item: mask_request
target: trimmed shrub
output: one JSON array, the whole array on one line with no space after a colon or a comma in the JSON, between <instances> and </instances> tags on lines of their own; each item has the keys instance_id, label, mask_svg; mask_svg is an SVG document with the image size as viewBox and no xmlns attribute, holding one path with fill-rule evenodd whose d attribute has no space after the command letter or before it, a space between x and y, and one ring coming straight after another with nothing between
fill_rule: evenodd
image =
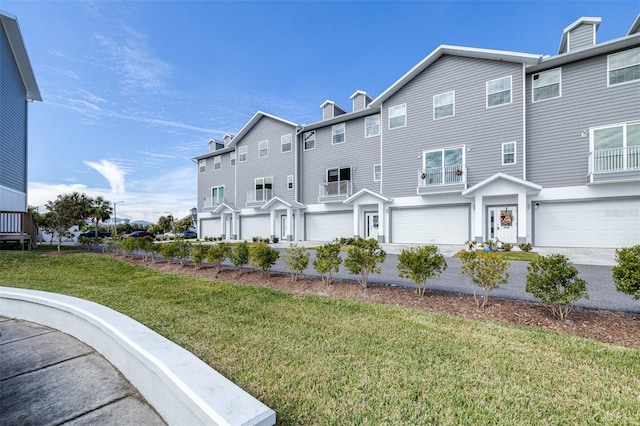
<instances>
[{"instance_id":1,"label":"trimmed shrub","mask_svg":"<svg viewBox=\"0 0 640 426\"><path fill-rule=\"evenodd\" d=\"M510 252L513 248L513 244L507 243L503 243L502 247L505 251Z\"/></svg>"},{"instance_id":2,"label":"trimmed shrub","mask_svg":"<svg viewBox=\"0 0 640 426\"><path fill-rule=\"evenodd\" d=\"M230 245L226 242L220 242L213 245L209 246L206 252L206 258L209 263L216 265L216 273L219 273L221 269L221 264L229 257L231 250Z\"/></svg>"},{"instance_id":3,"label":"trimmed shrub","mask_svg":"<svg viewBox=\"0 0 640 426\"><path fill-rule=\"evenodd\" d=\"M616 250L616 264L612 269L613 279L615 283L617 291L631 296L636 300L640 300L640 245L636 245L631 247L623 248Z\"/></svg>"},{"instance_id":4,"label":"trimmed shrub","mask_svg":"<svg viewBox=\"0 0 640 426\"><path fill-rule=\"evenodd\" d=\"M279 252L275 249L271 248L266 242L260 242L251 247L249 253L250 261L253 267L262 270L264 276L269 277L269 272L271 268L276 262L279 256Z\"/></svg>"},{"instance_id":5,"label":"trimmed shrub","mask_svg":"<svg viewBox=\"0 0 640 426\"><path fill-rule=\"evenodd\" d=\"M500 258L496 253L490 252L472 252L463 252L461 256L462 262L461 271L462 275L470 278L470 284L477 306L484 308L488 300L489 292L494 289L508 282L509 274L506 272L511 263ZM475 286L482 288L483 292L481 301L476 295Z\"/></svg>"},{"instance_id":6,"label":"trimmed shrub","mask_svg":"<svg viewBox=\"0 0 640 426\"><path fill-rule=\"evenodd\" d=\"M541 300L558 320L566 320L572 308L574 302L582 298L588 298L586 282L578 277L578 270L571 264L566 256L559 254L552 254L548 256L539 256L531 260L527 268L528 272L526 280L526 291Z\"/></svg>"},{"instance_id":7,"label":"trimmed shrub","mask_svg":"<svg viewBox=\"0 0 640 426\"><path fill-rule=\"evenodd\" d=\"M332 282L332 274L339 272L339 266L342 262L340 255L340 244L336 242L331 243L327 243L316 249L316 258L313 263L314 270L321 275L323 283L330 286Z\"/></svg>"},{"instance_id":8,"label":"trimmed shrub","mask_svg":"<svg viewBox=\"0 0 640 426\"><path fill-rule=\"evenodd\" d=\"M416 297L422 297L425 293L427 280L437 276L447 269L447 265L445 259L436 246L424 246L408 249L403 249L398 256L398 266L399 277L411 280L416 285Z\"/></svg>"},{"instance_id":9,"label":"trimmed shrub","mask_svg":"<svg viewBox=\"0 0 640 426\"><path fill-rule=\"evenodd\" d=\"M530 242L529 244L528 242L526 243L522 243L518 244L518 247L524 252L529 252L532 250L532 246Z\"/></svg>"},{"instance_id":10,"label":"trimmed shrub","mask_svg":"<svg viewBox=\"0 0 640 426\"><path fill-rule=\"evenodd\" d=\"M289 248L285 252L283 259L285 269L291 273L292 282L296 282L298 275L302 273L308 266L310 258L310 254L306 251L304 247L297 246L296 244L290 244Z\"/></svg>"},{"instance_id":11,"label":"trimmed shrub","mask_svg":"<svg viewBox=\"0 0 640 426\"><path fill-rule=\"evenodd\" d=\"M381 269L378 265L386 260L386 252L380 246L378 241L374 239L357 239L354 245L349 248L344 264L350 273L360 275L360 284L363 289L367 289L369 275L372 273L380 273Z\"/></svg>"},{"instance_id":12,"label":"trimmed shrub","mask_svg":"<svg viewBox=\"0 0 640 426\"><path fill-rule=\"evenodd\" d=\"M243 267L249 263L250 257L250 247L248 242L244 241L234 245L232 251L231 249L228 256L230 260L235 267L239 268L239 276L242 275Z\"/></svg>"},{"instance_id":13,"label":"trimmed shrub","mask_svg":"<svg viewBox=\"0 0 640 426\"><path fill-rule=\"evenodd\" d=\"M195 269L199 269L202 265L202 263L206 257L209 247L203 244L198 243L191 246L190 255L192 261L194 265Z\"/></svg>"}]
</instances>

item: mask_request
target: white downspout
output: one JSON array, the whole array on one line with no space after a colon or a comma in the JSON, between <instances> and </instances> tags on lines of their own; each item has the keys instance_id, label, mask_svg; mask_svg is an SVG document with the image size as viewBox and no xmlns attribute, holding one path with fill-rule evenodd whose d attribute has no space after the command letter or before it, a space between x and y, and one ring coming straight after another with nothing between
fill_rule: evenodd
<instances>
[{"instance_id":1,"label":"white downspout","mask_svg":"<svg viewBox=\"0 0 640 426\"><path fill-rule=\"evenodd\" d=\"M526 79L526 71L525 64L523 61L522 66L523 95L522 110L522 179L526 181L527 180L526 165L526 132L527 128L526 117Z\"/></svg>"}]
</instances>

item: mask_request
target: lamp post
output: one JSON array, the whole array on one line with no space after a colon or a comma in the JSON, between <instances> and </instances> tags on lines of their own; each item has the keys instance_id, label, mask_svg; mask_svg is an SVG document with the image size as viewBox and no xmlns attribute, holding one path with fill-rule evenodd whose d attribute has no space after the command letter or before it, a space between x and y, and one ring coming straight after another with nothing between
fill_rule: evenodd
<instances>
[{"instance_id":1,"label":"lamp post","mask_svg":"<svg viewBox=\"0 0 640 426\"><path fill-rule=\"evenodd\" d=\"M113 202L114 214L114 231L113 238L116 238L117 236L117 215L116 208L117 204L122 203L124 203L124 201Z\"/></svg>"}]
</instances>

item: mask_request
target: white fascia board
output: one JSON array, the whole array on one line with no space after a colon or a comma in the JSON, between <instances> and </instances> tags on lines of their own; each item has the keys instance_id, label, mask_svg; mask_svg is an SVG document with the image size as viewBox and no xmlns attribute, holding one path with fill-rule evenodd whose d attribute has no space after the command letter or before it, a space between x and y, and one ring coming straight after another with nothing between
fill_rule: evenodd
<instances>
[{"instance_id":1,"label":"white fascia board","mask_svg":"<svg viewBox=\"0 0 640 426\"><path fill-rule=\"evenodd\" d=\"M364 91L360 90L356 90L350 97L350 99L353 100L356 96L361 95L368 96L368 94Z\"/></svg>"},{"instance_id":2,"label":"white fascia board","mask_svg":"<svg viewBox=\"0 0 640 426\"><path fill-rule=\"evenodd\" d=\"M627 33L627 35L632 35L640 31L640 13L638 13L638 14Z\"/></svg>"},{"instance_id":3,"label":"white fascia board","mask_svg":"<svg viewBox=\"0 0 640 426\"><path fill-rule=\"evenodd\" d=\"M236 145L238 141L242 139L258 122L262 117L266 117L283 123L291 126L295 128L299 127L297 124L292 122L268 113L261 111L257 111L254 115L236 135L228 146L231 147Z\"/></svg>"},{"instance_id":4,"label":"white fascia board","mask_svg":"<svg viewBox=\"0 0 640 426\"><path fill-rule=\"evenodd\" d=\"M470 188L462 192L463 196L467 197L471 195L476 191L490 184L495 181L500 180L505 180L524 187L529 191L527 192L532 191L536 193L542 190L542 186L503 173L497 173L484 180Z\"/></svg>"},{"instance_id":5,"label":"white fascia board","mask_svg":"<svg viewBox=\"0 0 640 426\"><path fill-rule=\"evenodd\" d=\"M568 35L570 31L571 31L577 27L582 24L596 24L596 31L599 26L601 22L601 17L581 17L565 28L563 32L558 50L558 54L564 53L566 51L566 47L568 39Z\"/></svg>"}]
</instances>

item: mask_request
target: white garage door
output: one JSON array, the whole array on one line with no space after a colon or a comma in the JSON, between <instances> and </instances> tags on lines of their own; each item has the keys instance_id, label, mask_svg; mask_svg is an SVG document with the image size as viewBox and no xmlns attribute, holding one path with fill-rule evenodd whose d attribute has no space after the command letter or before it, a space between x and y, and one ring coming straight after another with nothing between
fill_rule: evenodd
<instances>
[{"instance_id":1,"label":"white garage door","mask_svg":"<svg viewBox=\"0 0 640 426\"><path fill-rule=\"evenodd\" d=\"M251 240L254 237L270 238L270 215L263 215L259 216L240 216L240 229L241 239Z\"/></svg>"},{"instance_id":2,"label":"white garage door","mask_svg":"<svg viewBox=\"0 0 640 426\"><path fill-rule=\"evenodd\" d=\"M534 236L533 241L536 246L565 247L590 247L617 248L640 244L640 198L630 200L600 201L593 201L566 203L548 203L540 202L539 206L533 209L534 215Z\"/></svg>"},{"instance_id":3,"label":"white garage door","mask_svg":"<svg viewBox=\"0 0 640 426\"><path fill-rule=\"evenodd\" d=\"M353 211L342 212L315 214L305 214L306 228L306 240L315 241L331 241L336 238L345 237L353 237Z\"/></svg>"},{"instance_id":4,"label":"white garage door","mask_svg":"<svg viewBox=\"0 0 640 426\"><path fill-rule=\"evenodd\" d=\"M219 217L214 219L201 220L201 230L198 236L202 238L207 237L218 237L220 234L220 221Z\"/></svg>"},{"instance_id":5,"label":"white garage door","mask_svg":"<svg viewBox=\"0 0 640 426\"><path fill-rule=\"evenodd\" d=\"M461 244L470 239L469 225L470 219L468 205L458 206L436 207L392 210L391 217L391 239L393 243L443 244Z\"/></svg>"}]
</instances>

